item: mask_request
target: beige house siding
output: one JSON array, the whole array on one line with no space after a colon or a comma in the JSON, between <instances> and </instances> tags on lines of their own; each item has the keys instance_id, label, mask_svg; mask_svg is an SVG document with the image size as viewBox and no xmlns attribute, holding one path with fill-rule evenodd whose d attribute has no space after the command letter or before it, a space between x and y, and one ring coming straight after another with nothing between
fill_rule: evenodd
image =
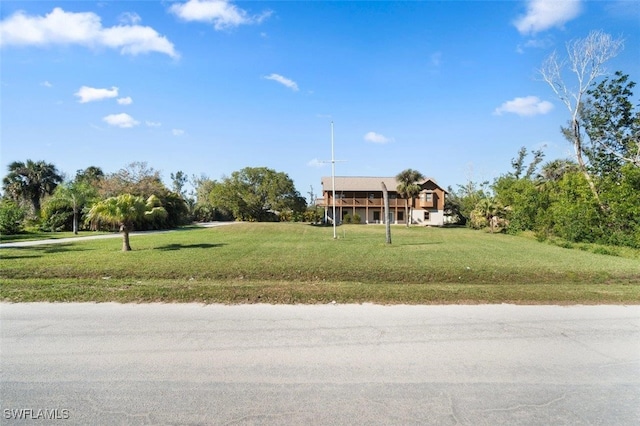
<instances>
[{"instance_id":1,"label":"beige house siding","mask_svg":"<svg viewBox=\"0 0 640 426\"><path fill-rule=\"evenodd\" d=\"M405 207L406 200L399 198L396 190L398 183L394 177L344 177L335 177L336 215L340 223L347 213L353 218L357 213L362 224L384 223L383 211L383 202L381 182L384 182L388 190L390 207L390 221L395 224L406 224ZM411 215L411 223L423 225L444 226L444 203L446 192L433 179L427 178L421 184L422 190L420 196L414 200ZM325 220L333 222L333 183L331 177L322 177L323 197L318 200L318 205L325 209Z\"/></svg>"}]
</instances>

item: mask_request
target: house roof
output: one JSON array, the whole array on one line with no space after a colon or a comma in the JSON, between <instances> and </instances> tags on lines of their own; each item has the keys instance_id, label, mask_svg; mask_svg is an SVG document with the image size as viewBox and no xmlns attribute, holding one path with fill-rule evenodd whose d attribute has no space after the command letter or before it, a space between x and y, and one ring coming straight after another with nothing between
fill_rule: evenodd
<instances>
[{"instance_id":1,"label":"house roof","mask_svg":"<svg viewBox=\"0 0 640 426\"><path fill-rule=\"evenodd\" d=\"M339 191L382 191L381 182L384 182L389 191L396 191L398 184L398 182L395 177L357 177L335 176L335 188ZM323 191L328 191L332 189L332 176L322 177L322 181ZM438 187L442 189L433 178L427 178L419 184L423 184L430 181Z\"/></svg>"}]
</instances>

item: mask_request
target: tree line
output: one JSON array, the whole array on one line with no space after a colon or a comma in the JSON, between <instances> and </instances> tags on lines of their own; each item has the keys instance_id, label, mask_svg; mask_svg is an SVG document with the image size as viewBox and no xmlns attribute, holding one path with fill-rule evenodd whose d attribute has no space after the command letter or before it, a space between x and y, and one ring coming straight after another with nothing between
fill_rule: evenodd
<instances>
[{"instance_id":1,"label":"tree line","mask_svg":"<svg viewBox=\"0 0 640 426\"><path fill-rule=\"evenodd\" d=\"M196 190L188 195L184 189L189 180L182 171L171 173L171 190L161 180L160 173L144 162L134 162L114 173L106 174L98 167L93 166L77 171L73 179L65 179L55 165L42 161L27 160L26 162L13 162L8 167L8 173L2 180L3 195L0 206L0 231L4 234L16 233L27 227L48 231L72 230L76 233L81 229L131 229L144 230L173 228L193 221L230 220L264 221L271 220L304 220L308 204L300 195L288 175L265 167L247 167L217 181L202 176L190 179Z\"/></svg>"},{"instance_id":2,"label":"tree line","mask_svg":"<svg viewBox=\"0 0 640 426\"><path fill-rule=\"evenodd\" d=\"M607 76L603 65L621 49L622 41L600 32L592 32L588 37L567 43L567 59L562 59L555 53L548 57L540 71L543 79L568 109L570 119L560 130L574 150L573 158L557 159L544 163L544 152L535 150L530 153L522 147L511 163L512 170L500 176L491 183L470 181L454 189L450 187L445 209L449 214L471 227L515 233L531 230L541 241L550 237L558 237L571 242L587 242L618 245L640 248L640 107L633 104L633 89L636 83L620 70Z\"/></svg>"}]
</instances>

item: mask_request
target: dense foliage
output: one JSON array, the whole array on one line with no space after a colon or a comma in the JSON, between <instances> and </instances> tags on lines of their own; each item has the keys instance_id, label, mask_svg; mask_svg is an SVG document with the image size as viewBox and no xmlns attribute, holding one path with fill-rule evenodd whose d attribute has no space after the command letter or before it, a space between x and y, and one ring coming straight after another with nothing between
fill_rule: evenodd
<instances>
[{"instance_id":1,"label":"dense foliage","mask_svg":"<svg viewBox=\"0 0 640 426\"><path fill-rule=\"evenodd\" d=\"M457 190L450 188L445 207L447 213L461 223L476 228L498 229L510 233L533 231L539 239L558 237L571 242L583 242L640 247L640 112L633 105L632 100L634 83L618 71L612 79L606 78L589 89L576 126L583 130L581 148L584 168L571 159L556 159L543 164L544 154L540 151L529 152L522 147L511 163L512 171L502 175L490 185L471 182L458 186ZM529 153L532 157L527 166Z\"/></svg>"},{"instance_id":2,"label":"dense foliage","mask_svg":"<svg viewBox=\"0 0 640 426\"><path fill-rule=\"evenodd\" d=\"M30 159L25 162L14 161L8 167L8 173L3 179L3 194L16 202L28 202L31 208L31 212L35 217L40 214L42 199L47 195L52 194L58 184L62 182L63 178L54 165L41 161L34 162Z\"/></svg>"},{"instance_id":3,"label":"dense foliage","mask_svg":"<svg viewBox=\"0 0 640 426\"><path fill-rule=\"evenodd\" d=\"M226 177L220 182L213 185L208 199L213 207L233 216L236 220L259 221L278 221L280 215L302 214L306 208L306 201L296 190L293 182L287 174L264 167L253 168L249 167L233 172L230 177Z\"/></svg>"},{"instance_id":4,"label":"dense foliage","mask_svg":"<svg viewBox=\"0 0 640 426\"><path fill-rule=\"evenodd\" d=\"M24 209L14 202L8 199L0 200L0 234L16 234L22 231L23 225L23 221L26 215Z\"/></svg>"}]
</instances>

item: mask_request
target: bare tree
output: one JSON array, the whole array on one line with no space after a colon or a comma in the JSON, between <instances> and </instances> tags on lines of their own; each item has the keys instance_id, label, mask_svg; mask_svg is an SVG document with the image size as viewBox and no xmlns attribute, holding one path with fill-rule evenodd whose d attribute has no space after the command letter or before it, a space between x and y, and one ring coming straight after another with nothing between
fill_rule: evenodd
<instances>
[{"instance_id":1,"label":"bare tree","mask_svg":"<svg viewBox=\"0 0 640 426\"><path fill-rule=\"evenodd\" d=\"M550 87L567 108L571 116L568 127L563 129L564 136L572 143L576 160L589 185L590 189L601 208L603 206L592 178L586 166L583 156L583 137L579 119L579 115L585 101L585 96L589 88L597 78L606 74L605 63L612 58L616 56L623 47L623 39L615 39L610 35L600 31L592 31L586 38L573 40L566 44L567 58L561 59L557 52L553 52L544 62L540 72L544 81L548 83ZM565 77L567 67L576 79L577 86L570 85Z\"/></svg>"}]
</instances>

